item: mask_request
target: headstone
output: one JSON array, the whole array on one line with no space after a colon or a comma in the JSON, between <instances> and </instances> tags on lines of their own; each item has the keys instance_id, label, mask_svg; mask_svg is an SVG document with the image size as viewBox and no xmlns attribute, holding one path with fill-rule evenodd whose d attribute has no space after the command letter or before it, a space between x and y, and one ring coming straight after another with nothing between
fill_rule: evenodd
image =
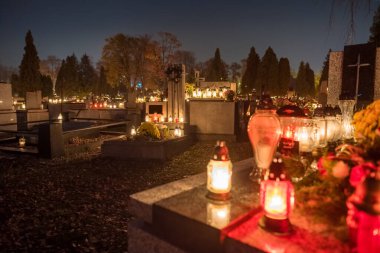
<instances>
[{"instance_id":1,"label":"headstone","mask_svg":"<svg viewBox=\"0 0 380 253\"><path fill-rule=\"evenodd\" d=\"M12 89L12 85L8 83L0 83L0 111L3 110L12 110L13 108Z\"/></svg>"},{"instance_id":2,"label":"headstone","mask_svg":"<svg viewBox=\"0 0 380 253\"><path fill-rule=\"evenodd\" d=\"M41 109L41 105L42 99L41 92L39 89L38 91L30 92L26 92L26 108L27 110L32 109Z\"/></svg>"},{"instance_id":3,"label":"headstone","mask_svg":"<svg viewBox=\"0 0 380 253\"><path fill-rule=\"evenodd\" d=\"M185 111L185 76L186 74L185 69L185 65L181 64L171 65L167 70L168 84L168 109L167 107L169 117L173 117L173 119L178 119L186 116ZM187 119L184 120L187 121Z\"/></svg>"},{"instance_id":4,"label":"headstone","mask_svg":"<svg viewBox=\"0 0 380 253\"><path fill-rule=\"evenodd\" d=\"M329 74L328 83L327 104L337 105L339 99L348 100L357 100L357 108L360 108L372 102L372 101L380 98L380 48L376 48L375 43L368 43L366 44L361 44L345 46L343 52L331 52L329 60Z\"/></svg>"},{"instance_id":5,"label":"headstone","mask_svg":"<svg viewBox=\"0 0 380 253\"><path fill-rule=\"evenodd\" d=\"M38 148L40 156L46 158L50 158L59 157L64 155L64 150L63 135L62 124L54 122L53 123L43 124L39 125L38 130Z\"/></svg>"},{"instance_id":6,"label":"headstone","mask_svg":"<svg viewBox=\"0 0 380 253\"><path fill-rule=\"evenodd\" d=\"M342 80L343 52L330 52L329 61L328 85L327 104L329 104L336 105L339 99L339 96L341 92Z\"/></svg>"}]
</instances>

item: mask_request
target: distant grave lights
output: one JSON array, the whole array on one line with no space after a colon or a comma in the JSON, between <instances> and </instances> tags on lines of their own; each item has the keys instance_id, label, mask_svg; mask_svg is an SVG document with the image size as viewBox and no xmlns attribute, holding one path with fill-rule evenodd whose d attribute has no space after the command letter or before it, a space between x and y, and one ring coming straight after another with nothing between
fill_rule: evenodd
<instances>
[{"instance_id":1,"label":"distant grave lights","mask_svg":"<svg viewBox=\"0 0 380 253\"><path fill-rule=\"evenodd\" d=\"M183 116L180 116L179 121L180 123L184 123L184 119Z\"/></svg>"},{"instance_id":2,"label":"distant grave lights","mask_svg":"<svg viewBox=\"0 0 380 253\"><path fill-rule=\"evenodd\" d=\"M226 200L230 198L231 184L232 168L232 164L230 159L228 149L224 141L218 141L214 149L212 157L209 162L207 166L207 186L208 192L207 197L216 200Z\"/></svg>"},{"instance_id":3,"label":"distant grave lights","mask_svg":"<svg viewBox=\"0 0 380 253\"><path fill-rule=\"evenodd\" d=\"M160 121L161 123L165 122L165 116L163 115L160 116Z\"/></svg>"},{"instance_id":4,"label":"distant grave lights","mask_svg":"<svg viewBox=\"0 0 380 253\"><path fill-rule=\"evenodd\" d=\"M171 115L170 115L168 119L168 122L172 123L173 121L173 119Z\"/></svg>"},{"instance_id":5,"label":"distant grave lights","mask_svg":"<svg viewBox=\"0 0 380 253\"><path fill-rule=\"evenodd\" d=\"M259 222L259 226L268 231L280 235L285 235L292 232L292 227L289 220L289 216L294 206L294 188L291 182L287 178L284 172L284 165L281 157L275 157L271 165L268 177L260 183L260 203L264 210L264 215Z\"/></svg>"},{"instance_id":6,"label":"distant grave lights","mask_svg":"<svg viewBox=\"0 0 380 253\"><path fill-rule=\"evenodd\" d=\"M19 146L20 148L24 148L26 145L26 140L23 136L19 138Z\"/></svg>"}]
</instances>

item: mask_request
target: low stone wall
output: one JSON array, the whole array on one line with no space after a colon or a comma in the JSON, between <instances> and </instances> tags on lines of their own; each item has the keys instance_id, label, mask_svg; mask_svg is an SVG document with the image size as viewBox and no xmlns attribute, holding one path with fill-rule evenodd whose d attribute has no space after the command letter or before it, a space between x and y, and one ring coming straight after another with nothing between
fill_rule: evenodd
<instances>
[{"instance_id":1,"label":"low stone wall","mask_svg":"<svg viewBox=\"0 0 380 253\"><path fill-rule=\"evenodd\" d=\"M165 160L169 159L178 154L183 152L190 146L194 143L193 139L189 136L183 136L183 137L172 139L160 141L138 141L116 140L106 141L102 144L101 149L102 155L122 160L129 159L146 160L144 159L159 160Z\"/></svg>"}]
</instances>

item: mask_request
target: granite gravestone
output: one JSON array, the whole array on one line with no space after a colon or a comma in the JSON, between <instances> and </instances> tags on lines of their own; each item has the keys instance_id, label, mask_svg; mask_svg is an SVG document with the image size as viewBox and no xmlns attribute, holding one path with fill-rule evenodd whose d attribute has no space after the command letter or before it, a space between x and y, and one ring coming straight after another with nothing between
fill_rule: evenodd
<instances>
[{"instance_id":1,"label":"granite gravestone","mask_svg":"<svg viewBox=\"0 0 380 253\"><path fill-rule=\"evenodd\" d=\"M41 109L41 105L42 99L41 92L39 89L38 91L30 92L26 92L26 108L27 110L34 109Z\"/></svg>"},{"instance_id":2,"label":"granite gravestone","mask_svg":"<svg viewBox=\"0 0 380 253\"><path fill-rule=\"evenodd\" d=\"M5 111L12 110L13 108L12 89L12 85L8 83L0 83L0 111L4 110Z\"/></svg>"},{"instance_id":3,"label":"granite gravestone","mask_svg":"<svg viewBox=\"0 0 380 253\"><path fill-rule=\"evenodd\" d=\"M380 99L380 48L376 48L375 43L369 43L365 44L351 45L345 47L343 52L331 52L329 59L329 70L327 104L337 105L339 100L357 100L357 107L360 108L372 102L373 100Z\"/></svg>"}]
</instances>

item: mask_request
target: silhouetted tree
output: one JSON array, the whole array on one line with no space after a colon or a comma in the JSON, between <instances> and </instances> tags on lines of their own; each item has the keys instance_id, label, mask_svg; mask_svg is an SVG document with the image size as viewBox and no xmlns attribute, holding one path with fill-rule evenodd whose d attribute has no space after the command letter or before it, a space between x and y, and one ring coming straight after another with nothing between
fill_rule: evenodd
<instances>
[{"instance_id":1,"label":"silhouetted tree","mask_svg":"<svg viewBox=\"0 0 380 253\"><path fill-rule=\"evenodd\" d=\"M280 58L279 63L279 83L280 95L285 95L287 92L288 91L291 78L290 67L289 60L286 58Z\"/></svg>"},{"instance_id":2,"label":"silhouetted tree","mask_svg":"<svg viewBox=\"0 0 380 253\"><path fill-rule=\"evenodd\" d=\"M315 85L315 77L314 72L310 67L309 63L306 63L305 66L305 71L307 87L307 90L306 94L310 96L315 97L316 90Z\"/></svg>"},{"instance_id":3,"label":"silhouetted tree","mask_svg":"<svg viewBox=\"0 0 380 253\"><path fill-rule=\"evenodd\" d=\"M78 68L78 73L79 85L76 89L77 92L82 95L86 95L95 88L97 81L97 75L95 69L92 64L89 58L85 53L81 58Z\"/></svg>"},{"instance_id":4,"label":"silhouetted tree","mask_svg":"<svg viewBox=\"0 0 380 253\"><path fill-rule=\"evenodd\" d=\"M109 94L111 92L111 88L107 81L104 68L105 67L101 66L100 65L99 76L97 84L96 94L99 95Z\"/></svg>"},{"instance_id":5,"label":"silhouetted tree","mask_svg":"<svg viewBox=\"0 0 380 253\"><path fill-rule=\"evenodd\" d=\"M277 57L272 48L268 47L263 57L258 70L255 87L259 89L261 93L265 92L270 94L271 95L278 95L279 93L278 80L278 74L279 70Z\"/></svg>"},{"instance_id":6,"label":"silhouetted tree","mask_svg":"<svg viewBox=\"0 0 380 253\"><path fill-rule=\"evenodd\" d=\"M208 67L206 79L208 81L226 81L228 77L226 69L226 64L222 61L219 48L217 48L215 52L214 59L213 57Z\"/></svg>"},{"instance_id":7,"label":"silhouetted tree","mask_svg":"<svg viewBox=\"0 0 380 253\"><path fill-rule=\"evenodd\" d=\"M74 53L73 55L69 56L62 62L60 70L57 77L56 90L57 94L65 97L75 95L79 89L80 86L79 81L79 66L77 58Z\"/></svg>"},{"instance_id":8,"label":"silhouetted tree","mask_svg":"<svg viewBox=\"0 0 380 253\"><path fill-rule=\"evenodd\" d=\"M302 60L299 66L297 75L296 80L296 91L299 96L306 96L307 94L308 85L307 84L306 73L305 64Z\"/></svg>"},{"instance_id":9,"label":"silhouetted tree","mask_svg":"<svg viewBox=\"0 0 380 253\"><path fill-rule=\"evenodd\" d=\"M319 82L317 87L316 88L317 91L319 91L322 83L324 81L328 81L329 64L329 55L331 51L331 49L330 49L327 54L324 62L323 65Z\"/></svg>"},{"instance_id":10,"label":"silhouetted tree","mask_svg":"<svg viewBox=\"0 0 380 253\"><path fill-rule=\"evenodd\" d=\"M373 22L370 28L370 33L369 42L375 42L376 46L379 47L380 45L380 4L377 9L373 18Z\"/></svg>"},{"instance_id":11,"label":"silhouetted tree","mask_svg":"<svg viewBox=\"0 0 380 253\"><path fill-rule=\"evenodd\" d=\"M48 75L41 75L42 90L41 92L43 97L49 97L53 95L53 82L50 76Z\"/></svg>"},{"instance_id":12,"label":"silhouetted tree","mask_svg":"<svg viewBox=\"0 0 380 253\"><path fill-rule=\"evenodd\" d=\"M19 67L19 80L17 90L20 96L24 96L26 91L33 91L40 90L42 86L41 83L41 76L39 70L39 62L40 62L36 48L33 41L33 37L31 31L29 30L26 35L25 40L24 54L21 63Z\"/></svg>"},{"instance_id":13,"label":"silhouetted tree","mask_svg":"<svg viewBox=\"0 0 380 253\"><path fill-rule=\"evenodd\" d=\"M260 63L260 59L258 54L256 52L254 47L251 47L249 55L246 62L246 68L244 73L242 77L242 88L241 90L243 94L247 94L251 92L255 87L255 89L259 88L255 86L258 71Z\"/></svg>"}]
</instances>

